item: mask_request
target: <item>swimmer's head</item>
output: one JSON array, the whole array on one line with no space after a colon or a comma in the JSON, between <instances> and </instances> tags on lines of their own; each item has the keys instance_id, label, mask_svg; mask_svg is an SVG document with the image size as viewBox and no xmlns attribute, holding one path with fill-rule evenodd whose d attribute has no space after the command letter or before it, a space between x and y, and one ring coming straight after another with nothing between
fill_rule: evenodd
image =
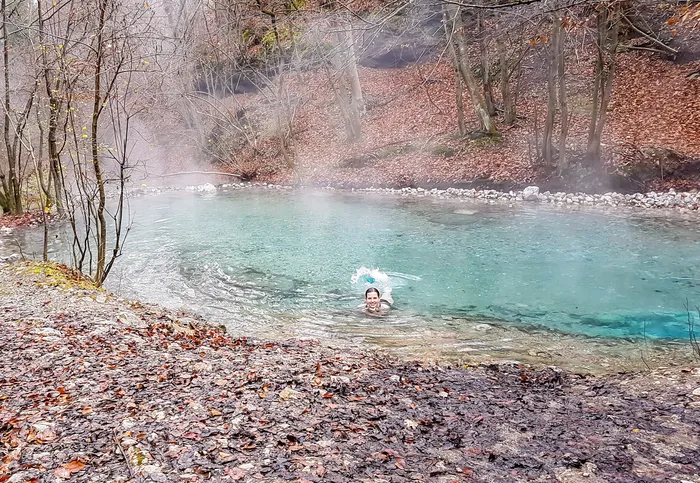
<instances>
[{"instance_id":1,"label":"swimmer's head","mask_svg":"<svg viewBox=\"0 0 700 483\"><path fill-rule=\"evenodd\" d=\"M365 302L368 309L373 310L378 310L380 306L381 302L380 297L380 293L378 289L373 287L371 287L366 290L365 295Z\"/></svg>"}]
</instances>

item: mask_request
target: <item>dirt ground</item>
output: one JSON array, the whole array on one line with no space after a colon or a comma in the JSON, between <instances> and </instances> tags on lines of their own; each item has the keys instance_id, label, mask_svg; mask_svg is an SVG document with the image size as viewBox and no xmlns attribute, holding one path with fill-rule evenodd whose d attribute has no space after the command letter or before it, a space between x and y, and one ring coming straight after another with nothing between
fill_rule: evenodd
<instances>
[{"instance_id":1,"label":"dirt ground","mask_svg":"<svg viewBox=\"0 0 700 483\"><path fill-rule=\"evenodd\" d=\"M310 341L256 341L232 337L190 315L125 301L76 279L66 270L50 265L12 264L0 268L0 442L0 481L23 482L64 481L253 481L344 482L559 481L563 482L696 481L700 478L700 368L689 367L595 377L511 364L448 365L393 359L375 353L335 349Z\"/></svg>"}]
</instances>

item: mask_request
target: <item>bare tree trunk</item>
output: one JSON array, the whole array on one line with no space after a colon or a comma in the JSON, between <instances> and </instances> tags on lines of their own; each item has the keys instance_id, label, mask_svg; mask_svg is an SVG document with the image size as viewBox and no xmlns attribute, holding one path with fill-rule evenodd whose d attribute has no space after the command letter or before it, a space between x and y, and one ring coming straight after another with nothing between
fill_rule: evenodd
<instances>
[{"instance_id":1,"label":"bare tree trunk","mask_svg":"<svg viewBox=\"0 0 700 483\"><path fill-rule=\"evenodd\" d=\"M52 185L50 175L46 181L43 172L43 152L45 132L40 115L40 109L36 109L37 124L39 131L38 150L38 154L36 157L36 173L41 190L39 194L46 198L46 207L50 208L53 199L52 192Z\"/></svg>"},{"instance_id":2,"label":"bare tree trunk","mask_svg":"<svg viewBox=\"0 0 700 483\"><path fill-rule=\"evenodd\" d=\"M289 109L289 105L286 87L284 83L284 73L280 64L278 75L277 90L277 107L276 111L277 131L281 152L288 167L293 169L294 163L289 151L290 142L289 141L291 130Z\"/></svg>"},{"instance_id":3,"label":"bare tree trunk","mask_svg":"<svg viewBox=\"0 0 700 483\"><path fill-rule=\"evenodd\" d=\"M598 144L598 153L600 153L600 143L602 138L602 134L607 118L609 104L612 92L614 76L616 68L616 54L619 41L619 4L614 8L610 35L609 38L610 43L609 52L609 60L600 104L598 124L596 130L596 137Z\"/></svg>"},{"instance_id":4,"label":"bare tree trunk","mask_svg":"<svg viewBox=\"0 0 700 483\"><path fill-rule=\"evenodd\" d=\"M457 117L458 124L459 130L461 136L465 136L467 132L464 113L463 100L463 86L461 77L458 71L454 69L455 77L456 95Z\"/></svg>"},{"instance_id":5,"label":"bare tree trunk","mask_svg":"<svg viewBox=\"0 0 700 483\"><path fill-rule=\"evenodd\" d=\"M34 168L34 174L40 184L39 199L39 203L42 213L43 236L42 253L42 261L48 262L48 217L49 207L47 204L49 197L44 195L49 192L43 180L41 158L43 154L43 130L39 122L40 129L39 152L37 157L31 140L24 144L28 151L28 155L32 160ZM37 108L37 120L39 120L38 112Z\"/></svg>"},{"instance_id":6,"label":"bare tree trunk","mask_svg":"<svg viewBox=\"0 0 700 483\"><path fill-rule=\"evenodd\" d=\"M506 124L513 124L515 120L515 110L514 99L511 93L510 84L510 76L508 62L508 58L505 45L503 38L499 36L497 39L497 45L500 67L500 86L503 105L503 119Z\"/></svg>"},{"instance_id":7,"label":"bare tree trunk","mask_svg":"<svg viewBox=\"0 0 700 483\"><path fill-rule=\"evenodd\" d=\"M559 148L558 169L560 173L568 167L568 163L566 155L566 144L568 135L569 121L565 71L565 64L564 47L565 33L560 19L555 19L555 27L558 31L556 49L558 68L558 92L560 111L560 133Z\"/></svg>"},{"instance_id":8,"label":"bare tree trunk","mask_svg":"<svg viewBox=\"0 0 700 483\"><path fill-rule=\"evenodd\" d=\"M554 19L552 29L552 41L548 49L548 65L547 88L548 95L547 100L547 111L543 134L542 158L546 165L553 165L553 135L557 104L557 98L556 79L558 70L557 65L558 58L556 48L558 41L559 30L556 26L556 21Z\"/></svg>"},{"instance_id":9,"label":"bare tree trunk","mask_svg":"<svg viewBox=\"0 0 700 483\"><path fill-rule=\"evenodd\" d=\"M338 29L337 38L337 48L332 58L335 73L327 72L335 96L338 103L345 126L347 140L352 142L360 139L362 135L361 114L364 109L364 102L360 85L352 43L352 31L348 32L349 21L344 27L334 25Z\"/></svg>"},{"instance_id":10,"label":"bare tree trunk","mask_svg":"<svg viewBox=\"0 0 700 483\"><path fill-rule=\"evenodd\" d=\"M483 13L479 8L478 17L479 40L482 81L485 103L488 112L490 116L496 116L496 111L493 99L493 88L490 76L490 61L486 44L486 33L484 28Z\"/></svg>"},{"instance_id":11,"label":"bare tree trunk","mask_svg":"<svg viewBox=\"0 0 700 483\"><path fill-rule=\"evenodd\" d=\"M522 61L519 59L509 74L508 78L510 85L509 89L511 94L512 103L513 123L517 118L517 108L519 97L521 93L522 67Z\"/></svg>"},{"instance_id":12,"label":"bare tree trunk","mask_svg":"<svg viewBox=\"0 0 700 483\"><path fill-rule=\"evenodd\" d=\"M349 80L353 108L361 115L365 112L365 105L358 71L354 45L355 41L353 32L352 23L348 21L345 31L346 72Z\"/></svg>"},{"instance_id":13,"label":"bare tree trunk","mask_svg":"<svg viewBox=\"0 0 700 483\"><path fill-rule=\"evenodd\" d=\"M339 107L345 128L346 137L349 142L353 142L361 138L361 123L358 112L353 107L348 96L348 90L343 81L343 77L328 71L327 74L333 92ZM338 72L339 64L341 61L336 55L334 66L336 73Z\"/></svg>"},{"instance_id":14,"label":"bare tree trunk","mask_svg":"<svg viewBox=\"0 0 700 483\"><path fill-rule=\"evenodd\" d=\"M101 0L99 4L99 21L97 33L93 96L93 107L91 127L91 147L92 163L98 190L98 205L96 213L98 234L97 239L97 260L95 280L99 286L104 282L104 278L106 258L106 231L105 206L106 202L105 183L102 173L102 169L99 157L98 140L99 117L101 112L102 102L102 91L101 82L104 47L103 46L103 36L107 6L109 0Z\"/></svg>"},{"instance_id":15,"label":"bare tree trunk","mask_svg":"<svg viewBox=\"0 0 700 483\"><path fill-rule=\"evenodd\" d=\"M123 245L130 230L130 223L124 228L124 214L126 199L126 182L128 178L128 173L133 166L129 164L129 144L131 119L134 114L127 111L128 86L133 73L129 72L125 84L126 88L120 100L118 95L113 98L110 104L111 121L114 137L121 148L117 150L117 155L110 155L119 165L118 175L119 187L118 192L117 207L114 215L110 215L114 221L114 242L111 255L105 266L103 278L107 277L111 270L116 259L121 255ZM129 63L133 64L133 58Z\"/></svg>"},{"instance_id":16,"label":"bare tree trunk","mask_svg":"<svg viewBox=\"0 0 700 483\"><path fill-rule=\"evenodd\" d=\"M42 0L37 0L39 36L39 43L42 47L42 66L44 77L45 90L49 100L49 117L47 139L47 144L49 155L49 185L53 182L54 191L53 196L49 195L51 200L55 202L56 209L59 214L64 213L63 202L63 178L60 173L61 169L60 149L57 139L58 124L60 112L62 107L62 101L58 94L61 87L61 76L55 76L55 83L51 81L52 73L48 63L45 41L44 21L42 7Z\"/></svg>"},{"instance_id":17,"label":"bare tree trunk","mask_svg":"<svg viewBox=\"0 0 700 483\"><path fill-rule=\"evenodd\" d=\"M591 115L588 132L587 152L586 157L590 160L598 156L595 137L598 119L599 103L599 99L601 87L603 80L603 70L604 72L603 55L602 50L598 48L593 84L592 93Z\"/></svg>"},{"instance_id":18,"label":"bare tree trunk","mask_svg":"<svg viewBox=\"0 0 700 483\"><path fill-rule=\"evenodd\" d=\"M461 11L459 7L450 3L444 3L443 6L448 48L452 57L456 67L460 73L470 95L475 112L479 121L482 130L489 133L495 133L497 132L494 120L488 111L485 100L474 75L469 66L468 62L467 51L464 38L464 30L461 15Z\"/></svg>"},{"instance_id":19,"label":"bare tree trunk","mask_svg":"<svg viewBox=\"0 0 700 483\"><path fill-rule=\"evenodd\" d=\"M534 141L535 153L534 157L538 160L539 158L540 148L539 137L538 114L537 103L534 103L534 110L533 117L534 123L533 127L534 133Z\"/></svg>"},{"instance_id":20,"label":"bare tree trunk","mask_svg":"<svg viewBox=\"0 0 700 483\"><path fill-rule=\"evenodd\" d=\"M7 207L12 213L22 213L21 184L19 177L16 152L10 139L10 129L12 121L10 116L11 106L9 64L9 47L8 43L9 39L7 28L8 22L8 13L6 4L6 0L1 0L0 5L2 12L2 31L4 72L4 140L6 149L8 166L8 173L9 179L6 184L3 178L3 185Z\"/></svg>"},{"instance_id":21,"label":"bare tree trunk","mask_svg":"<svg viewBox=\"0 0 700 483\"><path fill-rule=\"evenodd\" d=\"M9 190L7 184L6 175L2 172L0 172L0 186L3 190L0 190L0 214L10 211L10 204L5 193L8 193Z\"/></svg>"},{"instance_id":22,"label":"bare tree trunk","mask_svg":"<svg viewBox=\"0 0 700 483\"><path fill-rule=\"evenodd\" d=\"M586 157L590 162L601 163L601 142L603 130L606 122L609 102L611 97L616 63L616 53L619 41L620 5L616 3L610 7L602 6L598 16L598 57L596 67L596 77L594 81L593 96L593 106L587 146Z\"/></svg>"},{"instance_id":23,"label":"bare tree trunk","mask_svg":"<svg viewBox=\"0 0 700 483\"><path fill-rule=\"evenodd\" d=\"M287 166L293 168L293 161L289 152L289 137L291 130L289 118L289 106L284 74L284 48L280 40L279 32L277 26L277 16L275 12L263 9L261 1L258 0L258 4L261 10L270 17L271 23L275 38L275 47L278 53L277 64L277 80L275 93L276 103L276 129L281 152Z\"/></svg>"}]
</instances>

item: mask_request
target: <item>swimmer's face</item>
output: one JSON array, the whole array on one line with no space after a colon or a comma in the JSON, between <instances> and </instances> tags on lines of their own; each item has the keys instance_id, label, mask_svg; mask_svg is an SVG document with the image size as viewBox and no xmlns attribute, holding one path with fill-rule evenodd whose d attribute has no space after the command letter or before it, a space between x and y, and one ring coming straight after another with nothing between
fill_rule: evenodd
<instances>
[{"instance_id":1,"label":"swimmer's face","mask_svg":"<svg viewBox=\"0 0 700 483\"><path fill-rule=\"evenodd\" d=\"M380 306L380 296L375 292L369 292L366 296L366 305L368 309L374 310L378 310Z\"/></svg>"}]
</instances>

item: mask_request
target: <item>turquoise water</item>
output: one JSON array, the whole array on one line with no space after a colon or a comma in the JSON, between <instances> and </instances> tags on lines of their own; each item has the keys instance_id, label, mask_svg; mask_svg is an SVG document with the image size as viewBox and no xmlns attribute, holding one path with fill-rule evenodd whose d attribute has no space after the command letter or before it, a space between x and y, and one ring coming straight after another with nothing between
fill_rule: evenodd
<instances>
[{"instance_id":1,"label":"turquoise water","mask_svg":"<svg viewBox=\"0 0 700 483\"><path fill-rule=\"evenodd\" d=\"M183 192L133 199L130 206L134 220L125 250L107 284L109 288L130 297L194 310L214 321L228 326L234 333L361 338L380 324L383 331L408 334L420 329L439 327L458 332L471 319L502 321L527 329L616 338L647 336L657 338L688 338L685 301L700 304L700 226L697 218L651 212L568 210L528 204L492 205L434 199L327 192L279 192L246 190L203 196ZM349 282L360 266L375 267L390 274L396 309L384 319L366 318L356 307L362 302L361 289Z\"/></svg>"}]
</instances>

